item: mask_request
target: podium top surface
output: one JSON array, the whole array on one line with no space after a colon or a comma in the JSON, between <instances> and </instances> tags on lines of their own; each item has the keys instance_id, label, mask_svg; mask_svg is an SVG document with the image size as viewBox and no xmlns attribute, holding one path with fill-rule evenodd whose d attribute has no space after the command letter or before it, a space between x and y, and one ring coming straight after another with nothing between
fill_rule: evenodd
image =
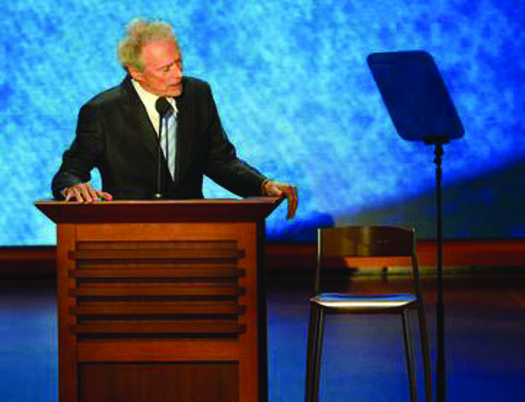
<instances>
[{"instance_id":1,"label":"podium top surface","mask_svg":"<svg viewBox=\"0 0 525 402\"><path fill-rule=\"evenodd\" d=\"M143 201L101 201L88 204L45 200L35 202L35 206L51 220L57 224L66 223L164 223L187 222L254 222L263 220L282 202L282 198L270 197L255 197L240 200L234 199L214 199Z\"/></svg>"}]
</instances>

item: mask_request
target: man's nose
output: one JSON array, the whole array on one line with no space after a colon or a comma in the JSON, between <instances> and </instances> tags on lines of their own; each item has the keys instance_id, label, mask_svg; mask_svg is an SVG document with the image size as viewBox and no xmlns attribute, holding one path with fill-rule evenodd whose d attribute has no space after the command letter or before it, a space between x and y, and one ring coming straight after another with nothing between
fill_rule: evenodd
<instances>
[{"instance_id":1,"label":"man's nose","mask_svg":"<svg viewBox=\"0 0 525 402\"><path fill-rule=\"evenodd\" d=\"M172 76L175 78L181 78L182 76L182 68L183 67L174 65L171 69Z\"/></svg>"}]
</instances>

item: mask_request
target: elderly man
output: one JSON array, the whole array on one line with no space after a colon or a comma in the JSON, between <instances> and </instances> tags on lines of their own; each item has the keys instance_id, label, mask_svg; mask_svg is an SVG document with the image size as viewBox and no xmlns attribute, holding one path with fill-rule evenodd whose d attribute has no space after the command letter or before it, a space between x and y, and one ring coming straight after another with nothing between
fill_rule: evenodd
<instances>
[{"instance_id":1,"label":"elderly man","mask_svg":"<svg viewBox=\"0 0 525 402\"><path fill-rule=\"evenodd\" d=\"M165 23L135 20L128 25L127 34L118 46L118 58L127 74L121 84L98 95L82 106L79 114L75 140L64 154L62 164L52 183L53 194L56 198L77 202L118 199L149 199L161 196L167 199L189 199L202 198L203 175L207 176L228 190L242 197L253 196L269 196L286 197L288 201L288 219L293 217L297 207L297 190L294 186L267 179L263 174L237 157L236 152L223 129L209 85L199 79L183 76L181 52L171 26ZM89 183L91 169L99 168L102 180L102 191L94 189Z\"/></svg>"}]
</instances>

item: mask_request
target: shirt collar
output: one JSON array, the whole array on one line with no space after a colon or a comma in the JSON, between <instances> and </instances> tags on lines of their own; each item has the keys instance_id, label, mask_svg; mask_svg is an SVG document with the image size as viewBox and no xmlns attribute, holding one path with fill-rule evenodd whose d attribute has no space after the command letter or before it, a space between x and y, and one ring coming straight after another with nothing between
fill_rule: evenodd
<instances>
[{"instance_id":1,"label":"shirt collar","mask_svg":"<svg viewBox=\"0 0 525 402\"><path fill-rule=\"evenodd\" d=\"M143 104L145 105L146 109L155 110L155 104L159 96L151 93L143 88L137 80L131 79L132 83ZM176 117L178 114L178 110L176 102L173 97L166 97L169 103L173 106L175 115Z\"/></svg>"}]
</instances>

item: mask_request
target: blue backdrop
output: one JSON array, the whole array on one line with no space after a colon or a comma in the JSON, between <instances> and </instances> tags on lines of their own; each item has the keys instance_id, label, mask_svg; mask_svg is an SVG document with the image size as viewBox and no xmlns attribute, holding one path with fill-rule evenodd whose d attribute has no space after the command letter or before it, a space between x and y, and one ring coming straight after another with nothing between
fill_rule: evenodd
<instances>
[{"instance_id":1,"label":"blue backdrop","mask_svg":"<svg viewBox=\"0 0 525 402\"><path fill-rule=\"evenodd\" d=\"M92 0L24 0L4 4L0 42L0 186L4 200L0 206L0 245L54 244L54 225L34 208L33 201L50 196L49 183L60 163L62 153L72 140L79 107L93 95L120 82L124 74L116 60L116 44L129 20L139 16L161 18L173 23L183 49L185 73L210 81L225 128L241 156L271 177L298 184L301 199L297 219L287 223L283 206L268 220L267 231L270 239L289 240L313 239L316 226L349 223L392 223L417 226L421 237L434 237L435 218L433 149L422 144L403 142L396 132L366 64L367 54L383 51L423 49L432 54L444 78L466 129L465 137L445 146L444 165L445 236L449 238L510 237L525 236L524 194L525 123L522 116L525 70L525 7L521 0L368 0L267 0L263 2L240 0L210 0L165 2ZM205 185L207 197L233 197L210 182Z\"/></svg>"}]
</instances>

